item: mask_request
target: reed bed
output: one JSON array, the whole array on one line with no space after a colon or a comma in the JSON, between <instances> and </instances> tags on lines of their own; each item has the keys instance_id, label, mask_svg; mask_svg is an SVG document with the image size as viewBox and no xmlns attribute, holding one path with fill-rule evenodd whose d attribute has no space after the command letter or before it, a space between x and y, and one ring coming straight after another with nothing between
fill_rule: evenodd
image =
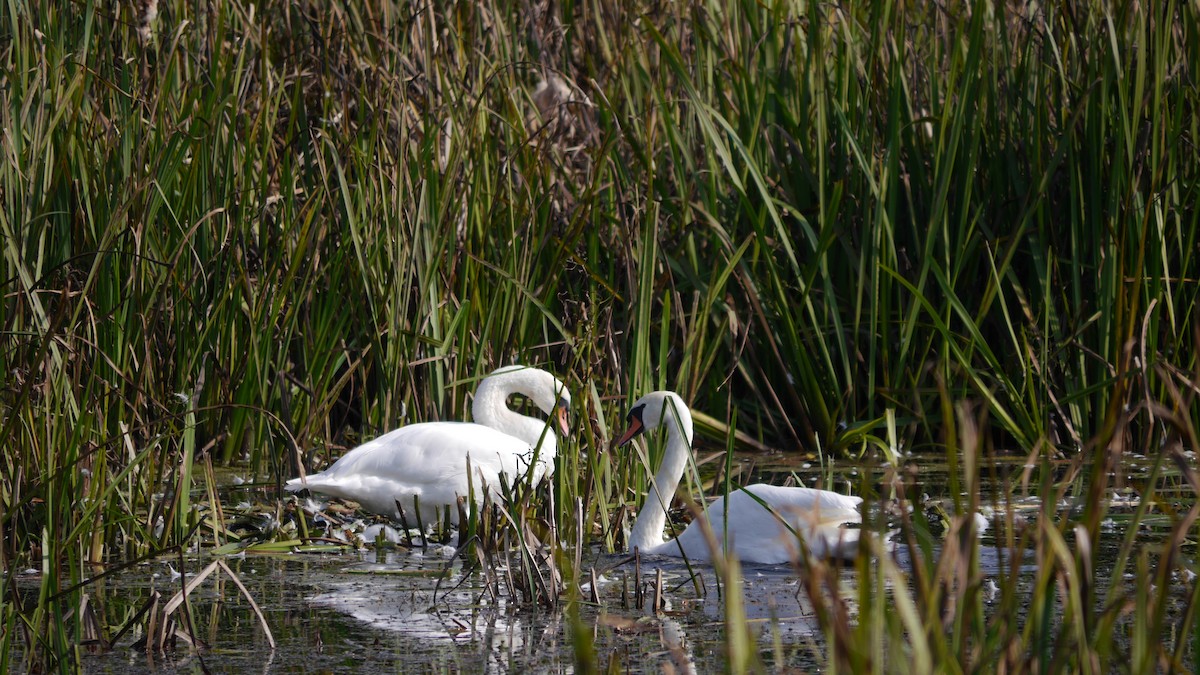
<instances>
[{"instance_id":1,"label":"reed bed","mask_svg":"<svg viewBox=\"0 0 1200 675\"><path fill-rule=\"evenodd\" d=\"M326 3L8 2L0 10L0 292L0 671L18 648L30 668L71 671L81 659L87 582L108 565L238 542L218 497L218 468L234 464L273 491L300 466L323 466L359 441L411 420L464 419L476 378L507 362L539 364L557 373L575 392L574 435L561 446L548 522L565 552L552 568L567 590L586 580L574 550L621 550L629 504L640 503L649 472L628 454L605 453L629 401L650 389L673 388L697 408L700 434L714 446L900 464L911 449L945 451L955 509L942 547L919 511L898 525L913 569L860 565L859 616L824 613L829 667L857 672L909 665L1047 672L1195 666L1195 589L1181 614L1166 614L1167 575L1194 569L1195 501L1173 510L1155 498L1162 473L1130 486L1117 470L1125 453L1147 454L1195 489L1197 353L1200 8L1194 2L974 3L714 3ZM1046 497L1046 510L1005 542L1035 555L1039 585L1031 600L1000 584L1001 618L985 619L967 516L1024 489ZM1121 547L1118 569L1160 576L1132 591L1095 577L1092 556L1112 489L1129 487L1175 520L1170 543L1152 551L1136 546L1136 522ZM991 453L1028 455L1033 484L1015 481L1007 494L981 495L976 486ZM754 653L731 615L730 668L755 669ZM269 499L287 543L308 524ZM877 499L904 497L903 484L862 486ZM38 592L19 592L15 575L37 569ZM520 588L546 602L532 563ZM804 571L816 598L829 596L816 566ZM539 550L524 543L515 555L533 563Z\"/></svg>"}]
</instances>

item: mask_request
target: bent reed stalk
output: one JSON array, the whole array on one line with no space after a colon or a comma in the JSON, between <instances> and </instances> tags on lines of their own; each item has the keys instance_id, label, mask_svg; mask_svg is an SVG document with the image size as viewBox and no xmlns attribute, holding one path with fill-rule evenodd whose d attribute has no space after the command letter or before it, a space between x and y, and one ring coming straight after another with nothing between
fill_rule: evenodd
<instances>
[{"instance_id":1,"label":"bent reed stalk","mask_svg":"<svg viewBox=\"0 0 1200 675\"><path fill-rule=\"evenodd\" d=\"M919 655L962 662L1014 648L1050 670L1119 662L1115 617L1094 584L1078 586L1103 520L1111 470L1128 451L1195 452L1198 270L1197 4L1184 2L1009 5L762 3L423 3L361 7L352 3L58 3L37 0L0 7L0 130L0 597L0 671L18 648L40 668L70 670L79 663L85 584L93 567L197 545L231 550L213 467L234 464L274 489L299 466L325 465L359 440L415 420L464 419L476 377L508 362L538 363L558 373L576 393L574 441L564 442L553 484L557 542L620 550L627 506L644 496L649 476L637 462L602 451L633 392L672 388L713 418L697 428L721 445L897 461L914 446L945 449L957 515L972 513L971 486L988 464L960 453L957 401L977 402L987 451L1027 453L1043 492L1086 490L1083 515L1047 511L1025 535L1050 579L1068 585L1069 603L1042 589L1029 622L988 626L974 603L975 576L913 572L924 591L938 584L962 604L948 637L936 612L915 596L897 616L877 611L902 571L863 577L859 624L829 627L837 649L857 639L876 656L864 663L832 650L830 663L883 667L886 650L923 640ZM1139 664L1194 662L1193 637L1153 647L1165 585L1137 594L1131 651ZM1044 478L1060 455L1074 462L1066 485ZM1120 567L1154 565L1127 543ZM17 572L37 569L37 591L17 587ZM1069 638L1088 655L1075 660L1054 653ZM583 571L574 563L558 565L570 587ZM730 656L743 667L754 663L740 641ZM1184 509L1173 542L1195 530ZM292 515L263 487L273 515ZM1194 632L1194 598L1180 626ZM1135 487L1149 504L1153 481Z\"/></svg>"}]
</instances>

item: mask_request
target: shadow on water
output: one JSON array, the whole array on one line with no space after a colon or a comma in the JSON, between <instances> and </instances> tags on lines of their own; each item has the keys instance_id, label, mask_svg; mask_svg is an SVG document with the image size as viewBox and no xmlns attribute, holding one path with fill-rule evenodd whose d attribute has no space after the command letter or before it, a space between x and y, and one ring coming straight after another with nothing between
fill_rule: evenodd
<instances>
[{"instance_id":1,"label":"shadow on water","mask_svg":"<svg viewBox=\"0 0 1200 675\"><path fill-rule=\"evenodd\" d=\"M563 611L512 606L489 590L481 574L464 572L460 561L450 561L441 552L388 548L350 552L227 556L226 561L261 607L278 647L272 651L252 609L228 579L209 579L191 595L190 611L196 635L210 647L197 653L184 647L156 655L132 647L140 637L137 628L108 652L90 654L83 660L86 672L334 672L343 670L508 672L512 670L573 671L576 657L570 619ZM681 561L663 557L643 558L639 567L624 556L596 554L585 566L579 596L579 625L589 634L599 667L625 672L720 671L726 667L723 593L710 566L695 567L696 578ZM794 570L787 566L744 565L742 589L747 623L758 640L759 656L768 670L823 668L824 642L808 598ZM89 586L89 599L112 631L129 622L154 590L167 597L178 591L182 580L173 576L172 560L139 565ZM1005 520L1040 507L1036 497L1011 495L1001 509L988 498L990 528L980 541L980 571L990 579L1011 566L1010 552L997 543ZM856 485L855 468L840 474L819 471L801 462L769 461L746 457L742 480ZM947 502L945 469L932 462L921 462L918 480L908 481L924 494L925 509L935 509ZM1114 495L1109 522L1113 542L1120 540L1125 516L1135 507ZM1023 551L1018 584L1032 583L1035 570L1029 555ZM1154 518L1143 519L1142 532L1149 542L1165 534L1169 518L1157 532ZM845 567L838 578L847 598L854 597L855 571ZM1110 566L1117 545L1100 542L1098 564ZM186 560L185 578L208 564L208 555ZM911 568L908 550L901 545L893 554L901 570ZM20 587L37 592L33 576ZM594 594L587 569L596 569ZM662 589L661 602L655 611L655 589ZM1016 466L995 475L1016 475ZM1136 462L1127 470L1136 478Z\"/></svg>"}]
</instances>

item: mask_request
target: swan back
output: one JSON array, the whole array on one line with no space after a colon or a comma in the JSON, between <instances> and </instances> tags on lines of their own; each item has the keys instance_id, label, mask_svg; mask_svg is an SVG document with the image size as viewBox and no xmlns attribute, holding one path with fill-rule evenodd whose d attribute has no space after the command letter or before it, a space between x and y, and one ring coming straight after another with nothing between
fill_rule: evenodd
<instances>
[{"instance_id":1,"label":"swan back","mask_svg":"<svg viewBox=\"0 0 1200 675\"><path fill-rule=\"evenodd\" d=\"M706 507L703 518L708 520L718 549L745 562L779 565L793 560L805 553L816 558L854 560L859 548L860 529L846 526L860 523L859 498L818 489L754 484L719 498ZM643 548L643 553L685 557L698 561L711 561L713 550L701 528L694 520L676 539ZM805 544L802 550L798 537Z\"/></svg>"}]
</instances>

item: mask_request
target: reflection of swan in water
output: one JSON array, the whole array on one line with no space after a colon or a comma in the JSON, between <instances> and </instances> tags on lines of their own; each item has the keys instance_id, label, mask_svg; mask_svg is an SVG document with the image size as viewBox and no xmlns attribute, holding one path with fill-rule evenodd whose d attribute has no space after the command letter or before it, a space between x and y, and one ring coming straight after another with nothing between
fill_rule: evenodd
<instances>
[{"instance_id":1,"label":"reflection of swan in water","mask_svg":"<svg viewBox=\"0 0 1200 675\"><path fill-rule=\"evenodd\" d=\"M394 634L393 649L402 651L406 663L475 672L562 671L570 669L573 656L569 625L562 612L530 611L491 598L479 576L468 576L461 587L455 588L463 571L459 563L450 565L454 578L443 581L434 606L435 576L446 564L411 552L384 553L378 564L355 565L350 570L369 574L347 574L343 566L306 578L306 585L317 584L321 593L306 598L306 603L320 611L334 611L368 630ZM721 668L724 611L713 574L702 574L707 592L693 593L688 571L680 560L660 559L668 598L676 609L654 617L655 629L628 632L596 630L596 653L600 666L614 665L626 670L657 671L669 661L678 672L710 671ZM743 607L752 632L760 649L768 649L777 634L786 644L820 634L804 594L790 569L773 566L743 566ZM607 611L644 626L641 610L620 610L621 583L613 577L599 580L603 609L580 606L580 618L589 631ZM354 639L355 630L338 629L333 633ZM839 573L846 580L853 570L843 569ZM312 618L314 622L330 622L324 616Z\"/></svg>"},{"instance_id":2,"label":"reflection of swan in water","mask_svg":"<svg viewBox=\"0 0 1200 675\"><path fill-rule=\"evenodd\" d=\"M425 591L379 589L379 584L368 582L338 582L326 587L326 591L309 599L310 604L336 611L373 629L389 632L428 646L440 643L460 649L466 648L482 659L481 664L464 664L467 671L498 672L557 670L570 663L569 634L559 614L513 612L503 605L480 607L476 596L458 597L451 595L444 603L440 592L437 607L426 606L432 595ZM689 640L681 621L659 614L658 642L665 651L653 657L660 664L670 661L678 672L694 675L697 671L693 641ZM655 634L651 632L640 637L638 646L648 653L656 652ZM637 648L630 655L635 661L617 660L622 666L645 665L636 658ZM592 616L590 622L601 621L600 616ZM600 664L607 663L609 659L601 655Z\"/></svg>"},{"instance_id":3,"label":"reflection of swan in water","mask_svg":"<svg viewBox=\"0 0 1200 675\"><path fill-rule=\"evenodd\" d=\"M469 648L468 653L456 652L470 659L472 651L481 661L482 668L470 667L466 669L490 672L510 672L514 666L535 662L538 644L550 639L546 634L560 630L555 622L540 628L510 611L503 602L481 606L479 597L465 590L452 593L439 593L437 605L431 606L433 597L430 589L390 583L382 589L377 577L360 581L339 581L326 585L326 591L308 599L310 604L336 611L374 629L396 634L423 646L442 644Z\"/></svg>"},{"instance_id":4,"label":"reflection of swan in water","mask_svg":"<svg viewBox=\"0 0 1200 675\"><path fill-rule=\"evenodd\" d=\"M859 523L861 498L824 490L755 484L718 499L708 506L705 515L717 540L727 547L727 552L746 562L777 564L790 562L800 553L794 534L803 539L808 554L820 558L854 559L858 551L859 530L845 527L849 523ZM644 430L665 427L667 436L666 451L646 500L636 519L629 538L629 550L640 549L642 553L683 557L694 560L709 560L712 554L698 519L689 524L678 537L664 542L663 533L666 522L666 504L673 497L690 455L692 420L688 408L676 393L660 390L646 395L634 403L628 416L630 427L616 442L623 446Z\"/></svg>"},{"instance_id":5,"label":"reflection of swan in water","mask_svg":"<svg viewBox=\"0 0 1200 675\"><path fill-rule=\"evenodd\" d=\"M500 498L501 476L511 485L528 474L533 485L553 473L556 448L555 430L545 421L509 410L506 398L517 393L525 395L546 414L550 415L558 432L568 435L567 416L571 398L561 381L546 371L522 366L510 366L496 370L479 384L472 406L475 423L451 422L430 422L406 425L354 448L323 472L290 480L285 486L289 491L310 490L358 502L366 510L397 519L397 503L405 508L408 524L415 527L414 506L419 501L421 523L434 524L444 508L449 507L451 522L457 522L457 497L473 494L478 500L485 485L494 499ZM474 475L467 475L468 462Z\"/></svg>"}]
</instances>

